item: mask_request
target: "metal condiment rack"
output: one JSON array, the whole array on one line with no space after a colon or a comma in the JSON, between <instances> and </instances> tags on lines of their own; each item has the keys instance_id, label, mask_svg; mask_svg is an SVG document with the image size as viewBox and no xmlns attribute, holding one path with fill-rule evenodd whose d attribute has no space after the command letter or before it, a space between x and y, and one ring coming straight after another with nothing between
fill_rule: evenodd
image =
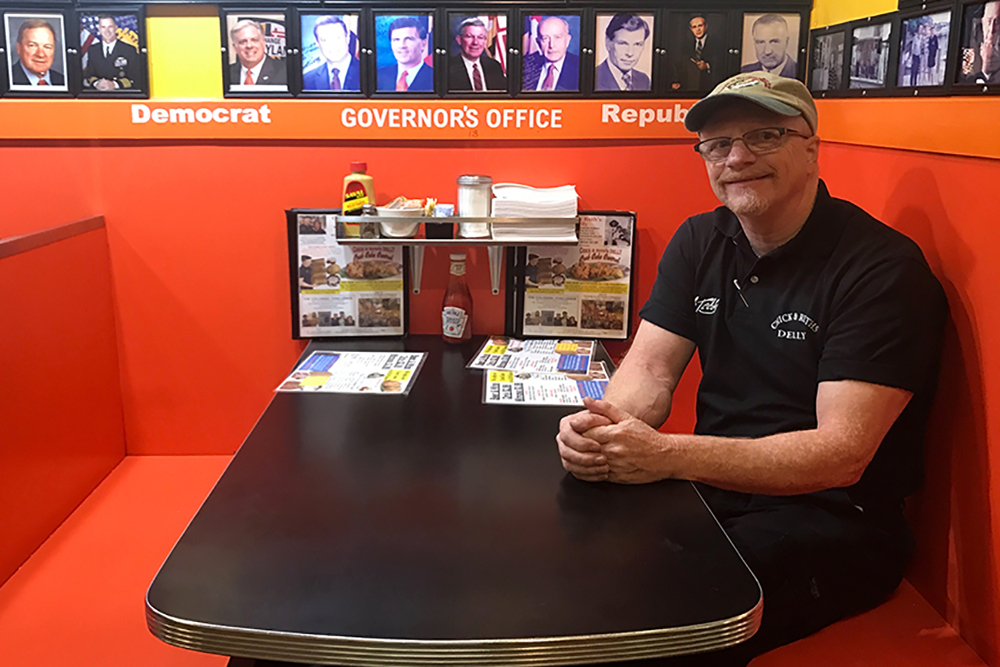
<instances>
[{"instance_id":1,"label":"metal condiment rack","mask_svg":"<svg viewBox=\"0 0 1000 667\"><path fill-rule=\"evenodd\" d=\"M523 224L529 222L543 224L565 223L570 220L578 222L580 218L522 218L500 217L424 217L336 216L338 243L345 245L403 245L411 248L411 286L414 294L419 294L420 289L425 246L487 246L492 294L497 295L500 291L500 275L503 262L503 248L510 246L541 245L572 246L579 243L578 234L575 230L572 239L533 238L522 236L514 240L493 238L494 225L508 223ZM363 224L384 222L405 224L420 223L436 224L489 223L490 236L476 238L462 238L444 239L382 236L369 238L343 236L340 223Z\"/></svg>"}]
</instances>

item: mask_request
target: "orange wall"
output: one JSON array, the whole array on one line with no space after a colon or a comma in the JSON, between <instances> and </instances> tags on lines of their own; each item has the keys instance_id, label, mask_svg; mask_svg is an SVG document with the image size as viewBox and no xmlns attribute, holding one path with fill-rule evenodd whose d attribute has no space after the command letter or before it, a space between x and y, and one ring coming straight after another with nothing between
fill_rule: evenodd
<instances>
[{"instance_id":1,"label":"orange wall","mask_svg":"<svg viewBox=\"0 0 1000 667\"><path fill-rule=\"evenodd\" d=\"M0 259L0 507L0 584L7 580L126 454L107 238L103 228L35 249Z\"/></svg>"},{"instance_id":2,"label":"orange wall","mask_svg":"<svg viewBox=\"0 0 1000 667\"><path fill-rule=\"evenodd\" d=\"M997 620L998 594L997 530L992 518L1000 502L1000 465L995 466L997 433L1000 428L1000 300L996 299L1000 278L1000 243L995 224L997 215L992 187L1000 181L1000 161L930 155L904 151L826 144L820 166L833 194L851 200L916 240L944 285L952 312L946 339L941 382L929 429L926 487L910 506L919 548L909 579L990 665L1000 664L1000 627Z\"/></svg>"},{"instance_id":3,"label":"orange wall","mask_svg":"<svg viewBox=\"0 0 1000 667\"><path fill-rule=\"evenodd\" d=\"M289 207L336 207L340 180L350 159L367 159L380 201L402 193L453 201L456 175L477 172L542 186L575 183L582 195L581 208L629 208L639 213L638 301L648 295L658 258L672 232L686 216L716 205L698 159L686 142L640 143L447 143L396 145L273 144L95 144L30 146L0 145L0 160L11 165L45 164L48 181L65 185L42 206L20 195L35 188L35 169L16 170L0 186L5 209L0 218L0 236L42 225L48 217L106 213L120 345L125 427L129 454L230 453L240 444L303 345L290 340L285 235L282 211ZM821 167L834 194L848 198L917 239L945 285L952 309L942 393L933 417L927 489L912 508L921 546L910 579L990 664L998 665L996 534L991 518L999 497L992 490L990 443L1000 411L1000 379L999 306L995 296L1000 270L989 184L1000 181L1000 161L826 143ZM420 334L436 331L446 271L445 252L429 249L422 294L412 298L412 329ZM495 332L502 328L502 297L489 296L485 251L475 252L471 269L478 333ZM691 428L696 373L683 382L670 427Z\"/></svg>"},{"instance_id":4,"label":"orange wall","mask_svg":"<svg viewBox=\"0 0 1000 667\"><path fill-rule=\"evenodd\" d=\"M584 209L636 209L640 228L638 293L648 295L660 249L684 217L714 204L698 158L686 142L655 145L480 143L338 146L328 144L264 145L116 145L22 146L0 145L1 163L45 165L47 183L60 183L65 189L41 206L20 195L36 187L36 169L17 170L0 184L0 197L7 207L0 215L0 235L32 229L51 215L76 215L97 210L106 215L118 318L126 431L129 454L233 453L247 433L303 346L291 339L284 216L286 207L338 207L340 183L351 159L367 160L380 201L402 193L454 201L458 174L487 173L497 181L517 181L543 186L577 183ZM445 251L428 249L421 294L412 298L411 325L416 333L436 333L447 268ZM490 296L485 249L473 253L470 270L475 306L474 330L482 334L503 331L503 296Z\"/></svg>"}]
</instances>

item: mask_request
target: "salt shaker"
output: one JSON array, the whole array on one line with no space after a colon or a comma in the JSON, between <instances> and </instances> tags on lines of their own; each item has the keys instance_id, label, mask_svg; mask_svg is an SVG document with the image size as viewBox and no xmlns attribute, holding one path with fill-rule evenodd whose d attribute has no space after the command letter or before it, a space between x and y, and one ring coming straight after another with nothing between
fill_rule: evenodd
<instances>
[{"instance_id":1,"label":"salt shaker","mask_svg":"<svg viewBox=\"0 0 1000 667\"><path fill-rule=\"evenodd\" d=\"M458 216L463 217L490 217L491 194L492 178L484 175L464 175L457 178L458 188ZM459 223L459 236L466 238L482 238L490 236L489 223Z\"/></svg>"}]
</instances>

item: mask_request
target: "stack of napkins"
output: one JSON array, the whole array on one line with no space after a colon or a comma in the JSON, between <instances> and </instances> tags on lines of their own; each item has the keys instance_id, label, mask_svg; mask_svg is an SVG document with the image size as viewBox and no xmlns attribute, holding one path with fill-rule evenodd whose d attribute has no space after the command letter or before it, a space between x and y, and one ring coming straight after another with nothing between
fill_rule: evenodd
<instances>
[{"instance_id":1,"label":"stack of napkins","mask_svg":"<svg viewBox=\"0 0 1000 667\"><path fill-rule=\"evenodd\" d=\"M514 217L571 218L577 216L577 202L578 196L574 186L570 185L551 188L535 188L530 186L510 183L502 183L491 186L495 198L492 203L492 216L497 217Z\"/></svg>"},{"instance_id":2,"label":"stack of napkins","mask_svg":"<svg viewBox=\"0 0 1000 667\"><path fill-rule=\"evenodd\" d=\"M493 238L497 240L520 241L533 239L555 241L576 241L577 193L573 185L550 188L535 188L530 186L510 183L501 183L493 186L492 216L504 218L525 218L518 222L492 223ZM536 220L540 218L564 218L564 220Z\"/></svg>"}]
</instances>

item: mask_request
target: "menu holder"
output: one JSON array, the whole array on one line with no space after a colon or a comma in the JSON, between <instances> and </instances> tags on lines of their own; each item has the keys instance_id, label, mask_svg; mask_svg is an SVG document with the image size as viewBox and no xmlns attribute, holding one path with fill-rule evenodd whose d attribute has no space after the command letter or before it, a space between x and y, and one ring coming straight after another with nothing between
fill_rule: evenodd
<instances>
[{"instance_id":1,"label":"menu holder","mask_svg":"<svg viewBox=\"0 0 1000 667\"><path fill-rule=\"evenodd\" d=\"M508 286L514 298L508 304L506 330L516 337L546 337L627 340L632 333L635 253L636 213L623 211L581 211L579 215L578 244L559 246L528 244L517 251L508 267L511 282Z\"/></svg>"},{"instance_id":2,"label":"menu holder","mask_svg":"<svg viewBox=\"0 0 1000 667\"><path fill-rule=\"evenodd\" d=\"M408 325L409 253L403 246L378 244L377 240L369 244L341 244L337 237L337 209L291 209L286 212L290 277L292 332L293 339L315 339L353 337L397 337L405 335Z\"/></svg>"}]
</instances>

